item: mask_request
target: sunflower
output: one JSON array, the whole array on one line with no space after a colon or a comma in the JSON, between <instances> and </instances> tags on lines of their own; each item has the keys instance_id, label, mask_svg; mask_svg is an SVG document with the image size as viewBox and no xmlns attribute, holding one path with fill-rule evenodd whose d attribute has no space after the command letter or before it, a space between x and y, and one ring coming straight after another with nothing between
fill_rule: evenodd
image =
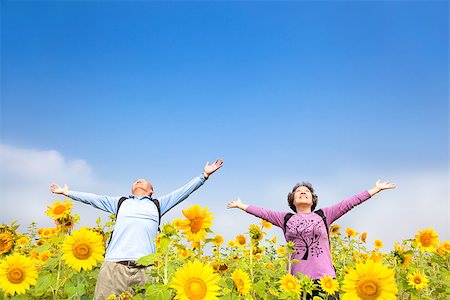
<instances>
[{"instance_id":1,"label":"sunflower","mask_svg":"<svg viewBox=\"0 0 450 300\"><path fill-rule=\"evenodd\" d=\"M39 255L39 253L35 251L32 251L29 255L30 258L34 259L38 259Z\"/></svg>"},{"instance_id":2,"label":"sunflower","mask_svg":"<svg viewBox=\"0 0 450 300\"><path fill-rule=\"evenodd\" d=\"M37 234L41 237L39 238L49 238L56 235L58 231L57 230L56 228L40 228L37 230Z\"/></svg>"},{"instance_id":3,"label":"sunflower","mask_svg":"<svg viewBox=\"0 0 450 300\"><path fill-rule=\"evenodd\" d=\"M435 232L433 228L427 228L429 229L419 230L419 231L417 235L415 237L416 242L422 252L426 251L430 252L434 252L438 246L439 241L438 238L438 234Z\"/></svg>"},{"instance_id":4,"label":"sunflower","mask_svg":"<svg viewBox=\"0 0 450 300\"><path fill-rule=\"evenodd\" d=\"M32 259L25 256L19 255L18 253L14 253L14 254L7 256L6 259L0 262L0 288L8 294L13 295L16 293L21 294L25 293L31 286L37 283L36 279L38 275Z\"/></svg>"},{"instance_id":5,"label":"sunflower","mask_svg":"<svg viewBox=\"0 0 450 300\"><path fill-rule=\"evenodd\" d=\"M395 250L398 254L401 254L405 252L405 251L404 247L400 245L396 242L394 242L394 246Z\"/></svg>"},{"instance_id":6,"label":"sunflower","mask_svg":"<svg viewBox=\"0 0 450 300\"><path fill-rule=\"evenodd\" d=\"M8 253L12 248L14 244L13 236L9 233L1 233L0 236L0 255L6 253Z\"/></svg>"},{"instance_id":7,"label":"sunflower","mask_svg":"<svg viewBox=\"0 0 450 300\"><path fill-rule=\"evenodd\" d=\"M381 263L375 262L369 259L365 263L359 263L356 265L356 269L350 269L348 273L345 275L342 290L346 293L342 296L342 300L348 300L359 299L368 300L383 299L388 300L390 299L395 300L398 289L395 282L394 270L390 269Z\"/></svg>"},{"instance_id":8,"label":"sunflower","mask_svg":"<svg viewBox=\"0 0 450 300\"><path fill-rule=\"evenodd\" d=\"M350 228L346 228L346 232L349 237L354 237L357 233L357 232Z\"/></svg>"},{"instance_id":9,"label":"sunflower","mask_svg":"<svg viewBox=\"0 0 450 300\"><path fill-rule=\"evenodd\" d=\"M339 289L339 283L334 279L330 276L324 276L324 277L320 279L320 285L323 291L324 291L329 295L334 295Z\"/></svg>"},{"instance_id":10,"label":"sunflower","mask_svg":"<svg viewBox=\"0 0 450 300\"><path fill-rule=\"evenodd\" d=\"M241 296L245 295L250 291L251 287L251 282L248 274L240 269L238 267L232 274L232 276L231 276L235 286L236 287L238 292Z\"/></svg>"},{"instance_id":11,"label":"sunflower","mask_svg":"<svg viewBox=\"0 0 450 300\"><path fill-rule=\"evenodd\" d=\"M184 235L186 235L187 240L196 242L205 241L207 232L205 231L212 226L212 218L213 220L212 212L209 212L207 207L202 209L198 204L192 206L186 210L182 210L183 215L187 218L180 223L180 229Z\"/></svg>"},{"instance_id":12,"label":"sunflower","mask_svg":"<svg viewBox=\"0 0 450 300\"><path fill-rule=\"evenodd\" d=\"M61 200L56 200L53 204L52 206L47 206L48 210L44 213L48 216L54 220L62 219L70 215L71 210L73 206L73 203L68 199L67 199L63 202L59 201Z\"/></svg>"},{"instance_id":13,"label":"sunflower","mask_svg":"<svg viewBox=\"0 0 450 300\"><path fill-rule=\"evenodd\" d=\"M381 262L383 258L383 253L380 252L375 250L372 250L370 254L370 259L374 261L375 262Z\"/></svg>"},{"instance_id":14,"label":"sunflower","mask_svg":"<svg viewBox=\"0 0 450 300\"><path fill-rule=\"evenodd\" d=\"M374 243L375 248L380 249L384 246L383 242L380 240L375 240Z\"/></svg>"},{"instance_id":15,"label":"sunflower","mask_svg":"<svg viewBox=\"0 0 450 300\"><path fill-rule=\"evenodd\" d=\"M16 242L19 246L23 247L27 245L28 243L29 245L30 239L30 238L26 236L21 236Z\"/></svg>"},{"instance_id":16,"label":"sunflower","mask_svg":"<svg viewBox=\"0 0 450 300\"><path fill-rule=\"evenodd\" d=\"M450 253L450 241L443 241L441 244L442 249L447 253Z\"/></svg>"},{"instance_id":17,"label":"sunflower","mask_svg":"<svg viewBox=\"0 0 450 300\"><path fill-rule=\"evenodd\" d=\"M330 233L332 236L336 236L337 235L341 233L339 233L340 229L340 226L338 225L331 225L330 229Z\"/></svg>"},{"instance_id":18,"label":"sunflower","mask_svg":"<svg viewBox=\"0 0 450 300\"><path fill-rule=\"evenodd\" d=\"M242 247L244 247L246 243L246 237L244 235L240 234L238 235L237 235L235 239L236 241L237 246Z\"/></svg>"},{"instance_id":19,"label":"sunflower","mask_svg":"<svg viewBox=\"0 0 450 300\"><path fill-rule=\"evenodd\" d=\"M263 233L260 228L260 227L254 224L253 224L249 226L249 234L251 239L253 243L258 243L263 237Z\"/></svg>"},{"instance_id":20,"label":"sunflower","mask_svg":"<svg viewBox=\"0 0 450 300\"><path fill-rule=\"evenodd\" d=\"M404 270L407 268L408 268L412 261L412 254L404 254L404 255L401 265Z\"/></svg>"},{"instance_id":21,"label":"sunflower","mask_svg":"<svg viewBox=\"0 0 450 300\"><path fill-rule=\"evenodd\" d=\"M279 280L281 291L289 293L289 292L293 292L296 294L300 294L301 287L300 286L299 280L297 278L290 274L286 274Z\"/></svg>"},{"instance_id":22,"label":"sunflower","mask_svg":"<svg viewBox=\"0 0 450 300\"><path fill-rule=\"evenodd\" d=\"M274 236L272 240L272 243L275 244L277 243L277 236Z\"/></svg>"},{"instance_id":23,"label":"sunflower","mask_svg":"<svg viewBox=\"0 0 450 300\"><path fill-rule=\"evenodd\" d=\"M172 221L172 225L179 230L181 230L181 226L183 222L184 221L178 218L177 218Z\"/></svg>"},{"instance_id":24,"label":"sunflower","mask_svg":"<svg viewBox=\"0 0 450 300\"><path fill-rule=\"evenodd\" d=\"M280 246L277 248L277 252L279 256L285 256L286 254L286 248L284 246Z\"/></svg>"},{"instance_id":25,"label":"sunflower","mask_svg":"<svg viewBox=\"0 0 450 300\"><path fill-rule=\"evenodd\" d=\"M77 222L78 224L79 218L79 217L77 214L73 215L69 215L69 214L65 216L57 219L55 221L57 228L55 228L55 231L68 231L72 229Z\"/></svg>"},{"instance_id":26,"label":"sunflower","mask_svg":"<svg viewBox=\"0 0 450 300\"><path fill-rule=\"evenodd\" d=\"M436 250L437 251L439 255L444 255L450 253L450 242L448 241L442 241L439 246Z\"/></svg>"},{"instance_id":27,"label":"sunflower","mask_svg":"<svg viewBox=\"0 0 450 300\"><path fill-rule=\"evenodd\" d=\"M79 230L73 231L71 236L67 236L64 241L62 249L63 253L62 257L65 261L67 265L78 271L82 269L91 270L97 263L99 261L103 259L103 255L105 251L101 235L84 227Z\"/></svg>"},{"instance_id":28,"label":"sunflower","mask_svg":"<svg viewBox=\"0 0 450 300\"><path fill-rule=\"evenodd\" d=\"M179 249L178 252L178 257L182 259L186 259L190 256L190 252L186 249Z\"/></svg>"},{"instance_id":29,"label":"sunflower","mask_svg":"<svg viewBox=\"0 0 450 300\"><path fill-rule=\"evenodd\" d=\"M367 232L363 232L361 236L361 240L364 244L366 242L367 236Z\"/></svg>"},{"instance_id":30,"label":"sunflower","mask_svg":"<svg viewBox=\"0 0 450 300\"><path fill-rule=\"evenodd\" d=\"M224 241L223 237L219 234L217 234L214 238L213 244L217 246L221 246L219 245L223 244Z\"/></svg>"},{"instance_id":31,"label":"sunflower","mask_svg":"<svg viewBox=\"0 0 450 300\"><path fill-rule=\"evenodd\" d=\"M193 241L191 244L191 249L200 249L201 244L199 243L201 242Z\"/></svg>"},{"instance_id":32,"label":"sunflower","mask_svg":"<svg viewBox=\"0 0 450 300\"><path fill-rule=\"evenodd\" d=\"M223 262L221 262L213 261L212 263L211 261L211 266L212 266L214 270L220 273L225 273L228 269L229 267L227 263Z\"/></svg>"},{"instance_id":33,"label":"sunflower","mask_svg":"<svg viewBox=\"0 0 450 300\"><path fill-rule=\"evenodd\" d=\"M221 288L217 284L220 279L219 275L215 274L213 268L209 265L204 265L195 258L194 262L188 262L174 273L170 287L176 290L176 294L175 299L190 300L201 300L203 299L208 300L217 299L219 289Z\"/></svg>"},{"instance_id":34,"label":"sunflower","mask_svg":"<svg viewBox=\"0 0 450 300\"><path fill-rule=\"evenodd\" d=\"M408 284L417 290L421 290L429 285L428 284L429 281L425 275L419 271L416 271L411 274L408 274L407 276L409 280L408 279Z\"/></svg>"},{"instance_id":35,"label":"sunflower","mask_svg":"<svg viewBox=\"0 0 450 300\"><path fill-rule=\"evenodd\" d=\"M40 253L39 254L39 260L43 262L44 262L50 258L52 254L49 250L46 250Z\"/></svg>"},{"instance_id":36,"label":"sunflower","mask_svg":"<svg viewBox=\"0 0 450 300\"><path fill-rule=\"evenodd\" d=\"M236 242L234 240L230 240L229 242L228 240L228 246L231 247L236 247Z\"/></svg>"},{"instance_id":37,"label":"sunflower","mask_svg":"<svg viewBox=\"0 0 450 300\"><path fill-rule=\"evenodd\" d=\"M271 223L265 220L261 220L262 226L263 228L267 229L271 229L272 225Z\"/></svg>"},{"instance_id":38,"label":"sunflower","mask_svg":"<svg viewBox=\"0 0 450 300\"><path fill-rule=\"evenodd\" d=\"M256 246L252 248L252 251L253 255L263 254L265 250L265 247L262 247Z\"/></svg>"},{"instance_id":39,"label":"sunflower","mask_svg":"<svg viewBox=\"0 0 450 300\"><path fill-rule=\"evenodd\" d=\"M175 226L169 223L167 223L163 225L161 229L162 234L167 237L170 237L176 234L177 232L177 230Z\"/></svg>"},{"instance_id":40,"label":"sunflower","mask_svg":"<svg viewBox=\"0 0 450 300\"><path fill-rule=\"evenodd\" d=\"M220 263L218 267L218 268L217 272L218 271L221 273L225 273L228 269L229 267L227 263Z\"/></svg>"}]
</instances>

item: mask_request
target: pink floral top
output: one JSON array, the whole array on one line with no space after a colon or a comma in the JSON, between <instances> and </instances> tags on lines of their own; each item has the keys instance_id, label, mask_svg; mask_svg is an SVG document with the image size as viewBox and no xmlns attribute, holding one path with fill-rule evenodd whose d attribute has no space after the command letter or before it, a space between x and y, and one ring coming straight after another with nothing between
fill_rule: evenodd
<instances>
[{"instance_id":1,"label":"pink floral top","mask_svg":"<svg viewBox=\"0 0 450 300\"><path fill-rule=\"evenodd\" d=\"M291 270L291 274L295 275L299 273L307 275L312 279L319 279L326 275L332 276L334 279L336 275L332 262L331 252L325 225L321 217L312 211L307 213L296 213L288 220L284 234L287 241L292 241L295 246L292 258L300 261L293 264ZM329 207L322 209L326 217L328 228L336 220L356 206L369 199L370 195L367 190ZM284 218L289 212L275 212L250 205L246 210L246 212L263 219L284 230Z\"/></svg>"}]
</instances>

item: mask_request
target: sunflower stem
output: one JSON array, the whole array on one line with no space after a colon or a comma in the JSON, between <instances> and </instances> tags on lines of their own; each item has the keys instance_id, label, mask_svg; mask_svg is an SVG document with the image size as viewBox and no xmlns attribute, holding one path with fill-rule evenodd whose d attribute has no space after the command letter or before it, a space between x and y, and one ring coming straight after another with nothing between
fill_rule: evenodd
<instances>
[{"instance_id":1,"label":"sunflower stem","mask_svg":"<svg viewBox=\"0 0 450 300\"><path fill-rule=\"evenodd\" d=\"M253 248L251 244L250 247L250 270L252 285L254 281L253 270L253 251L252 247Z\"/></svg>"},{"instance_id":2,"label":"sunflower stem","mask_svg":"<svg viewBox=\"0 0 450 300\"><path fill-rule=\"evenodd\" d=\"M55 289L53 295L53 299L57 299L57 297L60 285L60 279L61 263L61 255L58 260L58 265L57 276L57 280Z\"/></svg>"},{"instance_id":3,"label":"sunflower stem","mask_svg":"<svg viewBox=\"0 0 450 300\"><path fill-rule=\"evenodd\" d=\"M199 260L201 260L202 249L202 245L200 240L198 243L198 253L197 255Z\"/></svg>"},{"instance_id":4,"label":"sunflower stem","mask_svg":"<svg viewBox=\"0 0 450 300\"><path fill-rule=\"evenodd\" d=\"M168 282L168 255L169 251L166 251L164 259L164 284L165 286Z\"/></svg>"},{"instance_id":5,"label":"sunflower stem","mask_svg":"<svg viewBox=\"0 0 450 300\"><path fill-rule=\"evenodd\" d=\"M253 246L250 242L250 269L251 281L253 287L254 282L253 265ZM252 288L252 296L254 296L254 291Z\"/></svg>"}]
</instances>

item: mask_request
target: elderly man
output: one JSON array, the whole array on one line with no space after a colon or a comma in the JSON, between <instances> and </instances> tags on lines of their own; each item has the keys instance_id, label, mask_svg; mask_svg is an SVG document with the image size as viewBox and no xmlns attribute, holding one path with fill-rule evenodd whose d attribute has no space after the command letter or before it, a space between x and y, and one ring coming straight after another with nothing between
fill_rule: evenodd
<instances>
[{"instance_id":1,"label":"elderly man","mask_svg":"<svg viewBox=\"0 0 450 300\"><path fill-rule=\"evenodd\" d=\"M94 299L105 299L111 294L118 294L124 291L131 291L131 285L142 285L150 278L145 269L135 264L136 260L141 257L155 252L155 245L154 240L157 235L160 217L170 210L170 209L184 200L204 183L208 178L212 174L222 166L223 160L216 160L213 164L206 163L202 174L192 180L182 187L165 196L155 199L151 198L154 191L151 183L144 179L138 179L132 184L131 193L128 197L118 197L102 196L89 193L77 192L69 190L68 186L61 187L56 184L51 184L51 193L62 194L74 200L89 204L97 208L117 215L114 231L106 251L105 260L100 269L95 291Z\"/></svg>"}]
</instances>

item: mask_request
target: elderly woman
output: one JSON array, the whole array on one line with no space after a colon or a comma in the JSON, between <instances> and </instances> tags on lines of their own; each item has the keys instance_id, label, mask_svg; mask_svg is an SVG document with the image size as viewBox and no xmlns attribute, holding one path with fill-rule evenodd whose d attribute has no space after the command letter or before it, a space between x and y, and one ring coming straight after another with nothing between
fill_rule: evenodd
<instances>
[{"instance_id":1,"label":"elderly woman","mask_svg":"<svg viewBox=\"0 0 450 300\"><path fill-rule=\"evenodd\" d=\"M335 270L332 263L331 252L328 237L328 229L332 223L356 206L367 200L382 190L396 188L395 184L378 180L372 189L364 191L334 205L315 211L318 202L318 198L311 184L306 182L296 184L287 197L289 206L295 213L281 212L276 212L242 203L240 199L228 203L227 208L238 208L248 213L265 220L279 227L283 230L286 241L292 241L295 246L291 259L300 261L293 264L290 272L294 275L301 273L316 281L325 276L329 276L336 277ZM339 294L334 296L327 299L339 299ZM313 298L308 294L308 299ZM317 290L314 295L318 295Z\"/></svg>"}]
</instances>

